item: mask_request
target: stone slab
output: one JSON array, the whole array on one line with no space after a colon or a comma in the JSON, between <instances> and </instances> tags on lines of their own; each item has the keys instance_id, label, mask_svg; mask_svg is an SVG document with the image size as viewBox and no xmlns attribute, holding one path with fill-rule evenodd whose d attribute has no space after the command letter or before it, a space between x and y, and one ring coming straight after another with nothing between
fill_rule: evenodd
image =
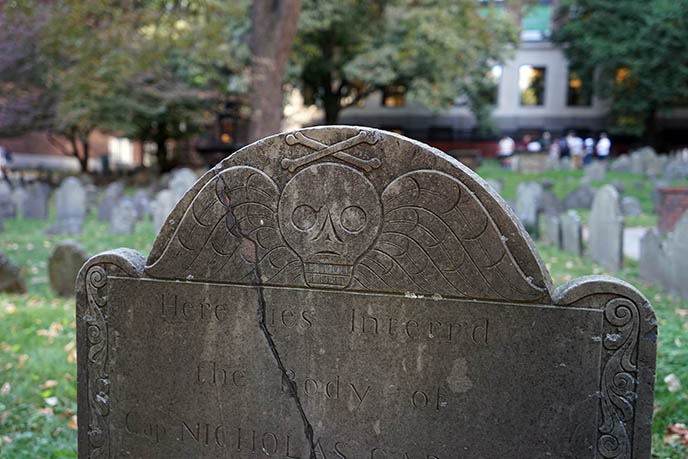
<instances>
[{"instance_id":1,"label":"stone slab","mask_svg":"<svg viewBox=\"0 0 688 459\"><path fill-rule=\"evenodd\" d=\"M607 268L616 271L621 269L623 264L623 243L624 221L618 191L611 185L605 185L596 193L589 218L589 253L592 258Z\"/></svg>"},{"instance_id":2,"label":"stone slab","mask_svg":"<svg viewBox=\"0 0 688 459\"><path fill-rule=\"evenodd\" d=\"M148 257L126 248L95 255L82 266L77 283L78 421L79 457L207 457L360 458L613 457L646 458L650 453L657 326L649 301L623 281L596 276L573 280L556 290L529 236L500 196L471 170L435 149L397 135L367 128L331 127L306 129L261 140L227 158L192 185L166 219Z\"/></svg>"}]
</instances>

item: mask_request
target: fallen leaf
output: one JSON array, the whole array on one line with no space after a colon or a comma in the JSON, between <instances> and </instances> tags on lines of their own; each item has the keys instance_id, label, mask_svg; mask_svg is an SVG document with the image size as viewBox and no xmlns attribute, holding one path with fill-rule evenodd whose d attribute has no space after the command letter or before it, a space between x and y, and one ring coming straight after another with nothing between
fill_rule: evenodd
<instances>
[{"instance_id":1,"label":"fallen leaf","mask_svg":"<svg viewBox=\"0 0 688 459\"><path fill-rule=\"evenodd\" d=\"M71 374L67 373L66 372L63 376L64 379L71 382L71 381L75 380L74 379Z\"/></svg>"},{"instance_id":2,"label":"fallen leaf","mask_svg":"<svg viewBox=\"0 0 688 459\"><path fill-rule=\"evenodd\" d=\"M683 446L688 447L688 428L686 428L685 424L679 423L667 426L667 434L663 438L664 443L681 443Z\"/></svg>"},{"instance_id":3,"label":"fallen leaf","mask_svg":"<svg viewBox=\"0 0 688 459\"><path fill-rule=\"evenodd\" d=\"M7 444L12 443L12 439L8 436L6 435L2 437L3 442L7 443L9 443Z\"/></svg>"},{"instance_id":4,"label":"fallen leaf","mask_svg":"<svg viewBox=\"0 0 688 459\"><path fill-rule=\"evenodd\" d=\"M9 382L5 382L0 389L0 395L6 395L10 392L11 388L11 386Z\"/></svg>"},{"instance_id":5,"label":"fallen leaf","mask_svg":"<svg viewBox=\"0 0 688 459\"><path fill-rule=\"evenodd\" d=\"M51 436L56 437L62 430L62 428L58 427L52 432Z\"/></svg>"},{"instance_id":6,"label":"fallen leaf","mask_svg":"<svg viewBox=\"0 0 688 459\"><path fill-rule=\"evenodd\" d=\"M67 359L69 363L73 363L76 362L77 356L76 349L73 349L69 354Z\"/></svg>"},{"instance_id":7,"label":"fallen leaf","mask_svg":"<svg viewBox=\"0 0 688 459\"><path fill-rule=\"evenodd\" d=\"M677 308L675 311L678 316L682 318L685 318L687 315L688 317L688 309L683 309Z\"/></svg>"},{"instance_id":8,"label":"fallen leaf","mask_svg":"<svg viewBox=\"0 0 688 459\"><path fill-rule=\"evenodd\" d=\"M77 430L78 426L77 421L77 417L76 415L72 416L72 417L67 425L68 428L75 430Z\"/></svg>"},{"instance_id":9,"label":"fallen leaf","mask_svg":"<svg viewBox=\"0 0 688 459\"><path fill-rule=\"evenodd\" d=\"M8 304L5 309L8 314L12 314L16 312L16 307L12 304Z\"/></svg>"},{"instance_id":10,"label":"fallen leaf","mask_svg":"<svg viewBox=\"0 0 688 459\"><path fill-rule=\"evenodd\" d=\"M48 380L43 383L43 384L39 386L41 390L42 389L45 389L54 387L59 383L55 380Z\"/></svg>"},{"instance_id":11,"label":"fallen leaf","mask_svg":"<svg viewBox=\"0 0 688 459\"><path fill-rule=\"evenodd\" d=\"M48 406L52 407L56 406L58 402L58 398L54 396L50 397L45 398L45 402Z\"/></svg>"},{"instance_id":12,"label":"fallen leaf","mask_svg":"<svg viewBox=\"0 0 688 459\"><path fill-rule=\"evenodd\" d=\"M681 388L681 383L679 379L674 373L667 375L664 379L664 381L667 385L669 392L673 393L679 391Z\"/></svg>"},{"instance_id":13,"label":"fallen leaf","mask_svg":"<svg viewBox=\"0 0 688 459\"><path fill-rule=\"evenodd\" d=\"M681 347L681 341L677 336L674 340L674 344L678 347Z\"/></svg>"},{"instance_id":14,"label":"fallen leaf","mask_svg":"<svg viewBox=\"0 0 688 459\"><path fill-rule=\"evenodd\" d=\"M46 408L38 408L38 410L41 414L48 415L53 415L54 413L53 409L49 407L44 407Z\"/></svg>"},{"instance_id":15,"label":"fallen leaf","mask_svg":"<svg viewBox=\"0 0 688 459\"><path fill-rule=\"evenodd\" d=\"M6 422L10 414L9 411L5 410L0 413L0 425L4 425Z\"/></svg>"},{"instance_id":16,"label":"fallen leaf","mask_svg":"<svg viewBox=\"0 0 688 459\"><path fill-rule=\"evenodd\" d=\"M22 354L18 356L18 363L17 367L21 369L24 365L29 359L29 355L27 354Z\"/></svg>"}]
</instances>

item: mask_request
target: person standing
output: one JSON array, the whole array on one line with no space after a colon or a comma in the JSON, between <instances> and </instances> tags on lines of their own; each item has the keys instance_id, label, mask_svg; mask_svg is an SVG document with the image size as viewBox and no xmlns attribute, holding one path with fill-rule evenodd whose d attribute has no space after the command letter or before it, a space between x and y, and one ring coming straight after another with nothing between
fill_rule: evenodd
<instances>
[{"instance_id":1,"label":"person standing","mask_svg":"<svg viewBox=\"0 0 688 459\"><path fill-rule=\"evenodd\" d=\"M583 161L583 140L579 137L575 135L574 131L570 131L566 138L567 145L572 159L572 164L574 169L581 169Z\"/></svg>"},{"instance_id":2,"label":"person standing","mask_svg":"<svg viewBox=\"0 0 688 459\"><path fill-rule=\"evenodd\" d=\"M607 160L609 156L611 146L611 142L606 133L607 132L602 132L596 146L597 157L601 160Z\"/></svg>"},{"instance_id":3,"label":"person standing","mask_svg":"<svg viewBox=\"0 0 688 459\"><path fill-rule=\"evenodd\" d=\"M589 164L594 157L595 147L595 140L591 137L587 137L584 142L585 156L584 154L583 164Z\"/></svg>"},{"instance_id":4,"label":"person standing","mask_svg":"<svg viewBox=\"0 0 688 459\"><path fill-rule=\"evenodd\" d=\"M510 165L509 163L510 159L514 152L515 146L515 142L511 137L507 136L503 136L500 140L498 146L498 153L497 151L498 158L502 166L506 168Z\"/></svg>"}]
</instances>

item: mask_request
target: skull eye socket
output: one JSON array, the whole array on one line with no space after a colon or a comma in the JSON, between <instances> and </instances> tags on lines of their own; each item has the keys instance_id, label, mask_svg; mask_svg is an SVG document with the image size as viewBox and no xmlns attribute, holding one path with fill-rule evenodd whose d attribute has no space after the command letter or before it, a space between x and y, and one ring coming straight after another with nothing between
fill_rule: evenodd
<instances>
[{"instance_id":1,"label":"skull eye socket","mask_svg":"<svg viewBox=\"0 0 688 459\"><path fill-rule=\"evenodd\" d=\"M360 232L365 226L367 219L366 213L359 206L349 206L342 211L340 218L342 227L349 232L353 233Z\"/></svg>"},{"instance_id":2,"label":"skull eye socket","mask_svg":"<svg viewBox=\"0 0 688 459\"><path fill-rule=\"evenodd\" d=\"M293 210L292 217L292 222L294 226L298 229L302 231L306 231L312 228L316 224L317 220L317 212L311 207L307 205L300 205Z\"/></svg>"}]
</instances>

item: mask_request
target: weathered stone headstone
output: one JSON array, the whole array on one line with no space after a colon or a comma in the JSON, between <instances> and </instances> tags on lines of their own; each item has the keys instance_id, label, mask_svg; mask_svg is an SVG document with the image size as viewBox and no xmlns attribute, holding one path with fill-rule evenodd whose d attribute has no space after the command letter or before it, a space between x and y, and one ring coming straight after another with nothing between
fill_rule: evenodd
<instances>
[{"instance_id":1,"label":"weathered stone headstone","mask_svg":"<svg viewBox=\"0 0 688 459\"><path fill-rule=\"evenodd\" d=\"M566 195L564 199L564 205L566 209L590 209L595 195L595 189L587 185L583 184Z\"/></svg>"},{"instance_id":2,"label":"weathered stone headstone","mask_svg":"<svg viewBox=\"0 0 688 459\"><path fill-rule=\"evenodd\" d=\"M148 193L144 190L137 190L134 195L133 200L136 208L138 220L142 219L147 216L152 216L152 206L149 197Z\"/></svg>"},{"instance_id":3,"label":"weathered stone headstone","mask_svg":"<svg viewBox=\"0 0 688 459\"><path fill-rule=\"evenodd\" d=\"M582 232L582 227L581 218L575 210L569 210L560 216L561 223L562 245L563 250L574 254L581 257L583 253Z\"/></svg>"},{"instance_id":4,"label":"weathered stone headstone","mask_svg":"<svg viewBox=\"0 0 688 459\"><path fill-rule=\"evenodd\" d=\"M542 186L538 183L530 181L518 183L516 194L516 213L525 228L532 237L537 238L539 233L539 217L541 212L540 201L543 191Z\"/></svg>"},{"instance_id":5,"label":"weathered stone headstone","mask_svg":"<svg viewBox=\"0 0 688 459\"><path fill-rule=\"evenodd\" d=\"M625 191L625 185L623 181L616 179L614 179L611 183L617 190L620 194L623 194Z\"/></svg>"},{"instance_id":6,"label":"weathered stone headstone","mask_svg":"<svg viewBox=\"0 0 688 459\"><path fill-rule=\"evenodd\" d=\"M233 154L197 181L168 218L147 258L128 248L100 254L83 266L78 279L77 315L79 456L183 457L380 458L500 458L650 456L657 324L647 299L630 285L605 277L588 277L570 282L556 291L528 235L500 198L466 167L433 149L400 136L366 128L330 127L307 129L264 139Z\"/></svg>"},{"instance_id":7,"label":"weathered stone headstone","mask_svg":"<svg viewBox=\"0 0 688 459\"><path fill-rule=\"evenodd\" d=\"M643 213L642 207L638 199L634 197L630 196L624 196L621 200L621 204L622 214L629 216L637 216Z\"/></svg>"},{"instance_id":8,"label":"weathered stone headstone","mask_svg":"<svg viewBox=\"0 0 688 459\"><path fill-rule=\"evenodd\" d=\"M555 215L548 215L545 220L545 234L544 234L546 242L556 247L561 248L562 244L561 235L561 223L559 217Z\"/></svg>"},{"instance_id":9,"label":"weathered stone headstone","mask_svg":"<svg viewBox=\"0 0 688 459\"><path fill-rule=\"evenodd\" d=\"M24 276L20 266L11 262L9 258L4 253L0 252L0 292L9 293L24 293L27 291Z\"/></svg>"},{"instance_id":10,"label":"weathered stone headstone","mask_svg":"<svg viewBox=\"0 0 688 459\"><path fill-rule=\"evenodd\" d=\"M135 224L138 219L138 214L136 206L134 202L131 198L123 197L117 204L112 211L110 225L110 234L133 234Z\"/></svg>"},{"instance_id":11,"label":"weathered stone headstone","mask_svg":"<svg viewBox=\"0 0 688 459\"><path fill-rule=\"evenodd\" d=\"M92 183L85 183L84 188L86 194L87 210L87 214L91 213L93 209L97 209L99 206L99 201L100 191L98 187Z\"/></svg>"},{"instance_id":12,"label":"weathered stone headstone","mask_svg":"<svg viewBox=\"0 0 688 459\"><path fill-rule=\"evenodd\" d=\"M22 186L16 186L12 191L11 199L15 209L16 209L16 215L25 218L26 207L29 197L27 190Z\"/></svg>"},{"instance_id":13,"label":"weathered stone headstone","mask_svg":"<svg viewBox=\"0 0 688 459\"><path fill-rule=\"evenodd\" d=\"M541 195L539 205L541 210L543 214L550 216L557 216L565 210L565 207L563 201L557 197L557 196L553 191L549 190L545 190Z\"/></svg>"},{"instance_id":14,"label":"weathered stone headstone","mask_svg":"<svg viewBox=\"0 0 688 459\"><path fill-rule=\"evenodd\" d=\"M72 177L67 177L61 184L56 193L57 222L45 231L51 233L60 233L77 234L81 233L83 224L87 212L86 194L84 188L79 179Z\"/></svg>"},{"instance_id":15,"label":"weathered stone headstone","mask_svg":"<svg viewBox=\"0 0 688 459\"><path fill-rule=\"evenodd\" d=\"M688 299L688 213L684 213L674 229L668 236L666 243L666 253L669 257L670 275L669 290L680 295L683 299Z\"/></svg>"},{"instance_id":16,"label":"weathered stone headstone","mask_svg":"<svg viewBox=\"0 0 688 459\"><path fill-rule=\"evenodd\" d=\"M559 159L559 166L560 170L572 170L573 167L571 158L569 157L564 157Z\"/></svg>"},{"instance_id":17,"label":"weathered stone headstone","mask_svg":"<svg viewBox=\"0 0 688 459\"><path fill-rule=\"evenodd\" d=\"M642 237L640 243L640 253L638 263L638 276L642 279L659 285L666 288L671 283L670 268L669 260L665 257L667 256L662 237L656 229L650 228Z\"/></svg>"},{"instance_id":18,"label":"weathered stone headstone","mask_svg":"<svg viewBox=\"0 0 688 459\"><path fill-rule=\"evenodd\" d=\"M28 195L25 204L23 217L26 219L34 219L45 220L48 216L48 204L51 192L50 184L41 182L33 182L28 184L26 190Z\"/></svg>"},{"instance_id":19,"label":"weathered stone headstone","mask_svg":"<svg viewBox=\"0 0 688 459\"><path fill-rule=\"evenodd\" d=\"M624 218L621 209L619 194L613 186L605 185L596 193L589 218L589 253L591 257L607 268L613 270L620 270L622 266Z\"/></svg>"},{"instance_id":20,"label":"weathered stone headstone","mask_svg":"<svg viewBox=\"0 0 688 459\"><path fill-rule=\"evenodd\" d=\"M631 172L632 167L631 166L631 160L629 155L621 155L616 159L611 162L610 167L610 171L615 172L622 172L626 173Z\"/></svg>"},{"instance_id":21,"label":"weathered stone headstone","mask_svg":"<svg viewBox=\"0 0 688 459\"><path fill-rule=\"evenodd\" d=\"M584 167L584 176L589 182L602 181L604 180L606 173L606 163L601 161L595 161Z\"/></svg>"},{"instance_id":22,"label":"weathered stone headstone","mask_svg":"<svg viewBox=\"0 0 688 459\"><path fill-rule=\"evenodd\" d=\"M8 182L1 178L0 179L0 215L5 219L12 219L16 217L16 208L15 204L12 199L12 188Z\"/></svg>"},{"instance_id":23,"label":"weathered stone headstone","mask_svg":"<svg viewBox=\"0 0 688 459\"><path fill-rule=\"evenodd\" d=\"M170 190L162 190L157 194L152 206L152 210L154 225L156 232L159 232L163 225L167 217L174 208L176 201L173 194Z\"/></svg>"},{"instance_id":24,"label":"weathered stone headstone","mask_svg":"<svg viewBox=\"0 0 688 459\"><path fill-rule=\"evenodd\" d=\"M111 221L113 209L120 200L124 192L124 183L119 180L108 185L103 192L102 198L98 207L98 221Z\"/></svg>"},{"instance_id":25,"label":"weathered stone headstone","mask_svg":"<svg viewBox=\"0 0 688 459\"><path fill-rule=\"evenodd\" d=\"M88 260L89 255L81 245L74 241L70 240L64 240L57 245L49 258L48 267L50 285L57 294L64 297L69 297L75 295L75 283L80 267Z\"/></svg>"}]
</instances>

